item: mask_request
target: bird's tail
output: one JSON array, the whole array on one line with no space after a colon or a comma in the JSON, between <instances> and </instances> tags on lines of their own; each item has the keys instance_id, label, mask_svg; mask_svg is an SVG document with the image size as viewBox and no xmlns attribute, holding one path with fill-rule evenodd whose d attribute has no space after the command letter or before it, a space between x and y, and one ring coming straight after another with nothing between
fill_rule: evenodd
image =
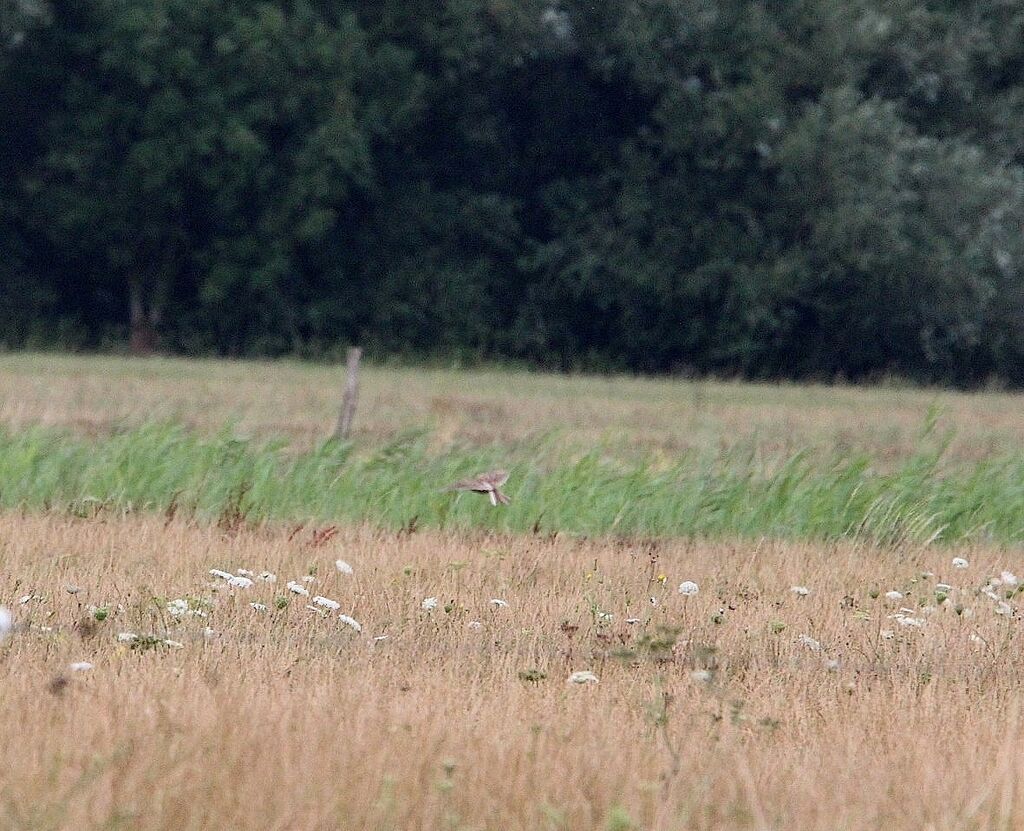
<instances>
[{"instance_id":1,"label":"bird's tail","mask_svg":"<svg viewBox=\"0 0 1024 831\"><path fill-rule=\"evenodd\" d=\"M501 491L496 489L490 493L492 504L495 505L499 504L504 505L508 505L511 503L511 499Z\"/></svg>"}]
</instances>

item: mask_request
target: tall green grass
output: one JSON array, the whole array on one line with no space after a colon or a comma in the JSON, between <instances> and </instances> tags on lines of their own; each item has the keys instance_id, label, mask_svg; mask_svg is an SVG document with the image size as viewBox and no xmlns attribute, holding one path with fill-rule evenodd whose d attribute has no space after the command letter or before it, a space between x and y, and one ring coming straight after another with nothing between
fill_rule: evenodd
<instances>
[{"instance_id":1,"label":"tall green grass","mask_svg":"<svg viewBox=\"0 0 1024 831\"><path fill-rule=\"evenodd\" d=\"M0 433L0 507L93 513L97 511L177 511L209 518L365 521L386 527L485 528L511 532L556 531L593 535L732 535L822 539L858 536L884 543L980 540L1018 542L1024 539L1024 450L970 465L946 464L944 442L931 433L923 434L919 451L892 470L877 470L868 456L846 450L828 454L803 452L769 466L751 449L737 448L712 455L686 454L670 465L649 459L626 463L596 451L573 453L562 441L470 448L432 455L426 433L411 432L385 445L367 449L330 441L307 453L294 453L281 442L238 439L227 429L210 438L175 425L160 422L92 441L41 428ZM481 496L441 491L450 480L494 466L507 466L513 473L507 489L514 503L496 510Z\"/></svg>"}]
</instances>

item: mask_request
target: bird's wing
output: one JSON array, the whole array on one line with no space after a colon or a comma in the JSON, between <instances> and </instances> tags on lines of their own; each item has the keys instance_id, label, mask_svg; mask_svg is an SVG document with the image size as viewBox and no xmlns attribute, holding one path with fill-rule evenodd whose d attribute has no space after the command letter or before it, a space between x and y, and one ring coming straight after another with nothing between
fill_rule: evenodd
<instances>
[{"instance_id":1,"label":"bird's wing","mask_svg":"<svg viewBox=\"0 0 1024 831\"><path fill-rule=\"evenodd\" d=\"M445 490L451 491L456 490L467 491L486 492L492 489L490 485L481 481L479 476L460 480L448 486Z\"/></svg>"},{"instance_id":2,"label":"bird's wing","mask_svg":"<svg viewBox=\"0 0 1024 831\"><path fill-rule=\"evenodd\" d=\"M505 483L509 475L507 471L497 470L480 474L476 476L460 480L449 486L446 490L466 490L483 493L491 492Z\"/></svg>"},{"instance_id":3,"label":"bird's wing","mask_svg":"<svg viewBox=\"0 0 1024 831\"><path fill-rule=\"evenodd\" d=\"M478 478L483 483L485 483L495 488L499 487L506 483L509 477L509 473L504 470L496 470L481 474Z\"/></svg>"}]
</instances>

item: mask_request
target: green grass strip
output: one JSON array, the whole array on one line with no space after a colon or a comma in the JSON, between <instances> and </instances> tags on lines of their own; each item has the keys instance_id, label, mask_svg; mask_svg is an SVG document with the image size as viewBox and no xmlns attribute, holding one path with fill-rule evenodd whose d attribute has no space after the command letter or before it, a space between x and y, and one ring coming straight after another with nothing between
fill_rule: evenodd
<instances>
[{"instance_id":1,"label":"green grass strip","mask_svg":"<svg viewBox=\"0 0 1024 831\"><path fill-rule=\"evenodd\" d=\"M575 453L557 441L461 449L431 455L426 432L412 432L380 447L355 449L346 443L327 442L306 453L296 453L279 441L238 439L228 427L213 437L192 432L177 424L153 423L100 439L86 439L42 428L0 433L0 506L8 509L55 510L87 514L103 509L123 511L176 511L212 519L231 516L248 520L364 521L392 529L410 526L451 529L484 528L507 532L556 531L587 535L776 537L798 539L864 538L887 544L974 541L1020 542L1024 537L1024 451L954 466L944 461L945 442L926 431L918 451L891 470L878 470L868 456L857 452L801 453L769 465L750 449L738 448L709 455L687 454L670 464L648 458L626 463L598 449ZM441 488L456 478L498 466L510 468L511 507L495 509L479 495L446 493Z\"/></svg>"}]
</instances>

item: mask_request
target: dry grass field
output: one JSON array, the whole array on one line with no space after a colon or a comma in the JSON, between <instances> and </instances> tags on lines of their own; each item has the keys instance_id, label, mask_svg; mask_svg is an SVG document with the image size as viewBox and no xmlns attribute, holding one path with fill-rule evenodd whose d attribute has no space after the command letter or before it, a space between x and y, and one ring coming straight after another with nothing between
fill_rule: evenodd
<instances>
[{"instance_id":1,"label":"dry grass field","mask_svg":"<svg viewBox=\"0 0 1024 831\"><path fill-rule=\"evenodd\" d=\"M429 425L437 445L506 443L557 431L576 443L606 442L624 448L668 453L753 442L763 450L787 455L810 446L864 448L880 459L900 458L914 451L929 407L940 408L942 426L957 431L950 455L972 461L1024 443L1024 412L1019 394L963 393L901 387L849 387L753 384L624 377L581 377L499 370L483 371L387 368L370 365L364 368L355 438L370 442L384 440L408 428ZM0 354L0 424L15 428L38 424L68 427L90 436L146 420L174 418L200 430L213 431L232 420L244 434L285 436L302 449L329 435L336 419L345 367L288 362L208 361L30 354Z\"/></svg>"},{"instance_id":2,"label":"dry grass field","mask_svg":"<svg viewBox=\"0 0 1024 831\"><path fill-rule=\"evenodd\" d=\"M999 548L887 550L849 544L637 542L478 535L388 534L370 529L191 524L156 516L79 519L61 515L0 515L0 602L13 611L14 629L0 647L0 827L7 829L759 829L1010 829L1024 827L1020 630L1013 570L1020 553ZM338 611L319 606L286 587L288 582L341 604ZM209 570L252 575L253 585L233 587ZM597 683L570 683L578 671L594 672ZM684 580L699 585L695 596L678 592Z\"/></svg>"},{"instance_id":3,"label":"dry grass field","mask_svg":"<svg viewBox=\"0 0 1024 831\"><path fill-rule=\"evenodd\" d=\"M342 369L301 364L0 354L0 498L0 748L0 829L185 829L570 831L885 830L1002 831L1024 827L1024 745L1020 517L1024 415L1018 395L872 389L558 376L515 372L365 368L352 460L319 442L333 425ZM441 494L442 480L508 458L512 507L495 510L473 494ZM930 461L922 427L932 406L955 436L941 463ZM731 447L782 460L781 476L768 480ZM295 464L233 436L283 440ZM623 516L637 528L681 528L687 538L620 533ZM573 468L572 453L595 442L602 457ZM422 428L429 453L392 438ZM619 528L617 538L566 534L573 528ZM678 460L687 450L711 454L706 470ZM711 539L692 533L691 521L722 529ZM819 450L824 462L785 461Z\"/></svg>"}]
</instances>

